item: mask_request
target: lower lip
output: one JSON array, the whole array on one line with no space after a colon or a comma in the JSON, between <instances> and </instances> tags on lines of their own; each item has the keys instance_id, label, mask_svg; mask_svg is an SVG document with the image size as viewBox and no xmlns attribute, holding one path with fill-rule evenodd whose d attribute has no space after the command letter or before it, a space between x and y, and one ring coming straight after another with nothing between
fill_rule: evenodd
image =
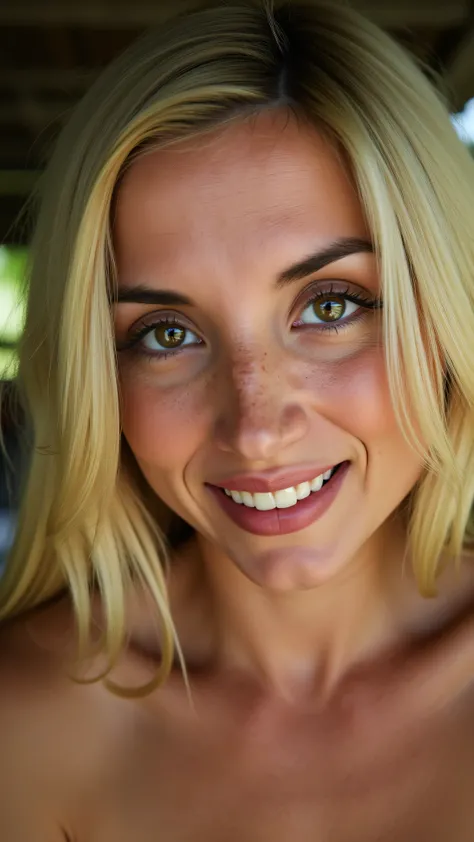
<instances>
[{"instance_id":1,"label":"lower lip","mask_svg":"<svg viewBox=\"0 0 474 842\"><path fill-rule=\"evenodd\" d=\"M208 487L223 510L239 527L253 534L265 536L271 536L288 534L302 530L321 518L329 508L339 492L349 468L350 462L343 462L330 480L317 492L313 492L306 498L297 502L294 506L284 509L275 509L268 511L260 511L235 502L220 488L209 485Z\"/></svg>"}]
</instances>

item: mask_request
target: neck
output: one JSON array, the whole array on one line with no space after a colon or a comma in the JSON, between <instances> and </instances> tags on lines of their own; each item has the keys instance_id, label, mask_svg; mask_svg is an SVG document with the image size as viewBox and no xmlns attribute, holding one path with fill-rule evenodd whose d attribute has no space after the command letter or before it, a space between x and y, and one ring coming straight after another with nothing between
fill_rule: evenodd
<instances>
[{"instance_id":1,"label":"neck","mask_svg":"<svg viewBox=\"0 0 474 842\"><path fill-rule=\"evenodd\" d=\"M403 578L403 558L406 542L402 526L398 520L386 525L353 558L342 571L326 583L315 588L282 593L271 592L252 582L219 549L202 538L198 538L201 558L207 581L215 624L218 663L224 668L240 670L258 676L261 682L279 695L292 697L314 691L315 686L325 696L351 667L365 657L373 656L396 637L399 608L403 593L414 586L409 573Z\"/></svg>"}]
</instances>

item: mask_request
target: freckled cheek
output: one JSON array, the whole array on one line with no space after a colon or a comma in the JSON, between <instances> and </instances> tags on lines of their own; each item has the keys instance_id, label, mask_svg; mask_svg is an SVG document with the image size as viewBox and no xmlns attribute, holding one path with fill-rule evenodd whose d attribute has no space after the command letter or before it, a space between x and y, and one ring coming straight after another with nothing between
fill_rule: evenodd
<instances>
[{"instance_id":1,"label":"freckled cheek","mask_svg":"<svg viewBox=\"0 0 474 842\"><path fill-rule=\"evenodd\" d=\"M206 435L206 414L194 391L185 387L174 390L165 390L153 385L144 384L139 378L123 378L121 382L122 406L122 428L126 438L135 456L140 463L148 463L151 468L170 471L185 466Z\"/></svg>"}]
</instances>

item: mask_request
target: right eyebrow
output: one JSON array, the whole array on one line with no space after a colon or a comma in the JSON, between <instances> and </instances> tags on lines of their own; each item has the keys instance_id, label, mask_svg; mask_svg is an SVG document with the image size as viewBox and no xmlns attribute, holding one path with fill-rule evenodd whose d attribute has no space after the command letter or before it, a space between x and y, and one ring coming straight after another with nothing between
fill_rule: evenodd
<instances>
[{"instance_id":1,"label":"right eyebrow","mask_svg":"<svg viewBox=\"0 0 474 842\"><path fill-rule=\"evenodd\" d=\"M139 284L139 286L119 288L117 295L112 297L112 304L127 303L135 303L174 306L193 305L192 300L186 296L173 290L159 290Z\"/></svg>"},{"instance_id":2,"label":"right eyebrow","mask_svg":"<svg viewBox=\"0 0 474 842\"><path fill-rule=\"evenodd\" d=\"M371 241L365 238L355 237L340 237L314 253L303 258L302 260L280 273L277 280L277 287L281 287L303 279L311 274L316 273L326 266L353 254L364 253L374 253L374 247Z\"/></svg>"}]
</instances>

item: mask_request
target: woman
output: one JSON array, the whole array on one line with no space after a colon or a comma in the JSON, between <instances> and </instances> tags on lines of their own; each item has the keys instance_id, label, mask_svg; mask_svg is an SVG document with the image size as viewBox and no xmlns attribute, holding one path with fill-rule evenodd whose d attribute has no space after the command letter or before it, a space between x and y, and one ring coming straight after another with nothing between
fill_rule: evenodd
<instances>
[{"instance_id":1,"label":"woman","mask_svg":"<svg viewBox=\"0 0 474 842\"><path fill-rule=\"evenodd\" d=\"M114 63L89 92L64 130L45 176L34 243L28 312L17 381L33 441L16 540L2 584L0 817L7 842L201 840L461 842L473 839L474 581L469 530L474 488L474 305L474 173L471 158L456 136L441 98L409 56L386 35L350 9L302 0L265 5L236 2L230 6L210 3L167 20Z\"/></svg>"}]
</instances>

